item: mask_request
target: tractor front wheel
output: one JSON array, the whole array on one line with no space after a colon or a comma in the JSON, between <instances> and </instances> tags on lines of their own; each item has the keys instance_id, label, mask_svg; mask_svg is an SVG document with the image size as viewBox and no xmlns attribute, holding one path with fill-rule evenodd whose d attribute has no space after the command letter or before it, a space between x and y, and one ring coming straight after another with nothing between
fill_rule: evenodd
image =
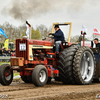
<instances>
[{"instance_id":1,"label":"tractor front wheel","mask_svg":"<svg viewBox=\"0 0 100 100\"><path fill-rule=\"evenodd\" d=\"M35 67L32 74L32 80L34 85L40 87L38 86L43 86L47 83L48 79L48 75L47 68L45 66L41 65L39 65L35 66Z\"/></svg>"},{"instance_id":2,"label":"tractor front wheel","mask_svg":"<svg viewBox=\"0 0 100 100\"><path fill-rule=\"evenodd\" d=\"M0 66L0 83L3 85L10 85L13 79L13 70L11 69L9 64L4 64Z\"/></svg>"}]
</instances>

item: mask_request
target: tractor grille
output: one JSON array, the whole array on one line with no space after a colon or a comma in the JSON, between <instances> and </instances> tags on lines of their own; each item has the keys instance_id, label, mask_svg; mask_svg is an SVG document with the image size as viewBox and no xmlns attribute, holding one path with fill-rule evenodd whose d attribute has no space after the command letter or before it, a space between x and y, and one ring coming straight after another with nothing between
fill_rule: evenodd
<instances>
[{"instance_id":1,"label":"tractor grille","mask_svg":"<svg viewBox=\"0 0 100 100\"><path fill-rule=\"evenodd\" d=\"M28 60L29 58L29 41L26 39L20 40L22 39L17 39L16 42L16 57L24 57L24 60ZM19 44L22 43L26 43L26 51L19 51Z\"/></svg>"}]
</instances>

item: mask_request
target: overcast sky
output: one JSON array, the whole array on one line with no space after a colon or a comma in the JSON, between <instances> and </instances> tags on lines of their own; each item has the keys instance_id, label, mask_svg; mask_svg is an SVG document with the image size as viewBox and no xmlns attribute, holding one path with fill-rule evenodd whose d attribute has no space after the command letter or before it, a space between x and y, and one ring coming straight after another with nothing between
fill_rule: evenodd
<instances>
[{"instance_id":1,"label":"overcast sky","mask_svg":"<svg viewBox=\"0 0 100 100\"><path fill-rule=\"evenodd\" d=\"M57 22L62 22L60 23L67 22L72 22L72 36L76 35L80 35L80 33L82 29L82 25L85 25L87 29L87 36L90 37L92 36L93 32L94 25L99 31L100 29L100 0L0 0L0 24L2 24L6 21L7 21L14 25L14 26L18 26L24 23L25 23L26 20L28 20L30 24L34 27L37 25L43 24L47 26L48 27L52 26L52 23ZM67 29L66 27L66 31L67 33ZM65 30L64 28L64 32L65 34Z\"/></svg>"}]
</instances>

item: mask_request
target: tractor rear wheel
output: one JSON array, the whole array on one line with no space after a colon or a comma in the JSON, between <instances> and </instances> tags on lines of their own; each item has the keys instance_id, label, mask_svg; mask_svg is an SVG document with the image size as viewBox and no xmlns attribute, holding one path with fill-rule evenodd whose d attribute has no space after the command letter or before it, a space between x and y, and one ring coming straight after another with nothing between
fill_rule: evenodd
<instances>
[{"instance_id":1,"label":"tractor rear wheel","mask_svg":"<svg viewBox=\"0 0 100 100\"><path fill-rule=\"evenodd\" d=\"M73 64L74 56L76 52L79 47L74 45L70 47L65 49L61 52L61 55L59 59L59 67L58 65L59 72L59 76L61 81L65 84L74 84L75 83L73 75Z\"/></svg>"},{"instance_id":2,"label":"tractor rear wheel","mask_svg":"<svg viewBox=\"0 0 100 100\"><path fill-rule=\"evenodd\" d=\"M80 47L77 51L74 58L73 69L74 78L77 84L87 85L91 83L92 82L95 70L95 60L94 55L92 51L89 47Z\"/></svg>"},{"instance_id":3,"label":"tractor rear wheel","mask_svg":"<svg viewBox=\"0 0 100 100\"><path fill-rule=\"evenodd\" d=\"M13 79L13 70L11 69L9 64L4 64L0 66L0 83L3 85L10 85Z\"/></svg>"},{"instance_id":4,"label":"tractor rear wheel","mask_svg":"<svg viewBox=\"0 0 100 100\"><path fill-rule=\"evenodd\" d=\"M43 65L39 65L35 66L35 67L32 74L32 80L34 85L40 87L38 86L43 86L47 83L48 79L48 75L47 68Z\"/></svg>"}]
</instances>

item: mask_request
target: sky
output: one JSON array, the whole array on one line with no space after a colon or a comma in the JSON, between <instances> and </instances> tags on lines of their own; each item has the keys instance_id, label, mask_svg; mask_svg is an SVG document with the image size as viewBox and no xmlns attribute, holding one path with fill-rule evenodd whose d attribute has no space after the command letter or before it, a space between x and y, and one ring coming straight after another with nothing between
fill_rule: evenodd
<instances>
[{"instance_id":1,"label":"sky","mask_svg":"<svg viewBox=\"0 0 100 100\"><path fill-rule=\"evenodd\" d=\"M81 34L82 26L83 24L87 29L87 36L89 39L92 38L93 32L93 28L96 27L99 31L100 29L100 20L99 22L100 16L100 0L49 0L51 1L47 0L0 0L0 24L2 24L6 21L10 23L15 26L19 26L26 23L25 22L27 19L29 23L34 27L36 27L36 25L40 25L42 24L48 27L48 29L51 25L52 27L52 23L57 22L61 23L68 22L72 22L72 29L71 36L79 35ZM68 36L65 34L69 32L68 28L64 27L64 29L63 30L65 35Z\"/></svg>"}]
</instances>

